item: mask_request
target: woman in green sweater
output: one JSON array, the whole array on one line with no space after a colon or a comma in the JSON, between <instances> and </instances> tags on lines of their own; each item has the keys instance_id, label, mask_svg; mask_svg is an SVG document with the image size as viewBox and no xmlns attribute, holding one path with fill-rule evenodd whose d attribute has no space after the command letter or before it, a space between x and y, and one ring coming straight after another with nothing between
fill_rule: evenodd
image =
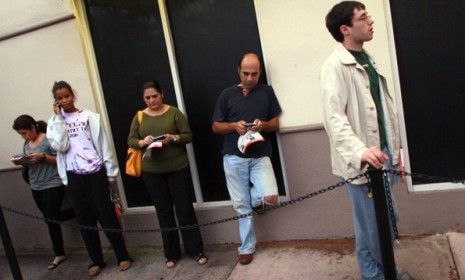
<instances>
[{"instance_id":1,"label":"woman in green sweater","mask_svg":"<svg viewBox=\"0 0 465 280\"><path fill-rule=\"evenodd\" d=\"M157 81L148 81L142 85L143 100L147 106L142 112L142 119L140 123L136 114L132 122L128 139L128 145L133 148L141 149L145 152L142 162L142 176L149 194L155 206L159 222L161 228L176 227L175 213L180 226L198 223L193 206L193 194L185 145L191 142L192 136L187 119L181 111L175 107L163 103L163 91ZM200 265L206 264L208 260L203 251L203 243L199 228L180 231L186 253L194 257L196 262ZM181 255L181 251L178 231L163 231L162 236L167 268L174 268Z\"/></svg>"}]
</instances>

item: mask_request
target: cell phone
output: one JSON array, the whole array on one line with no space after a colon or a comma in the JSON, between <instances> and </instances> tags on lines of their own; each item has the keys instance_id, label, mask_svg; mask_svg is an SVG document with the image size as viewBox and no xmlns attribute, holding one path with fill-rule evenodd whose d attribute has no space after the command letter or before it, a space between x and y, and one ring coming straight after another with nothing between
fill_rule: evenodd
<instances>
[{"instance_id":1,"label":"cell phone","mask_svg":"<svg viewBox=\"0 0 465 280\"><path fill-rule=\"evenodd\" d=\"M16 154L18 155L13 155L10 159L10 161L14 162L16 164L25 164L29 162L29 156L24 154Z\"/></svg>"},{"instance_id":2,"label":"cell phone","mask_svg":"<svg viewBox=\"0 0 465 280\"><path fill-rule=\"evenodd\" d=\"M165 135L161 135L159 136L152 136L152 141L162 140L166 138L166 136Z\"/></svg>"},{"instance_id":3,"label":"cell phone","mask_svg":"<svg viewBox=\"0 0 465 280\"><path fill-rule=\"evenodd\" d=\"M54 104L54 105L59 106L57 107L61 109L62 107L57 100L56 98Z\"/></svg>"},{"instance_id":4,"label":"cell phone","mask_svg":"<svg viewBox=\"0 0 465 280\"><path fill-rule=\"evenodd\" d=\"M244 126L249 127L255 126L257 124L253 123L244 123Z\"/></svg>"}]
</instances>

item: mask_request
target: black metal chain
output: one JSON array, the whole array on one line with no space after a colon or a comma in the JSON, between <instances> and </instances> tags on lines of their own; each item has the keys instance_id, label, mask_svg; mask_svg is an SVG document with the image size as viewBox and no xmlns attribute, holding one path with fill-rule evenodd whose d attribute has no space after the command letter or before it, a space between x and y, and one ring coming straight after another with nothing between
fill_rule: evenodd
<instances>
[{"instance_id":1,"label":"black metal chain","mask_svg":"<svg viewBox=\"0 0 465 280\"><path fill-rule=\"evenodd\" d=\"M389 216L390 216L393 233L396 240L399 241L399 234L397 226L397 221L395 215L392 198L391 193L391 189L388 176L388 170L383 170L383 183L385 191L388 208Z\"/></svg>"},{"instance_id":2,"label":"black metal chain","mask_svg":"<svg viewBox=\"0 0 465 280\"><path fill-rule=\"evenodd\" d=\"M429 181L437 181L450 182L458 184L459 183L465 185L465 181L463 178L462 180L453 178L438 176L429 175L404 171L389 169L386 170L383 170L384 187L385 187L389 213L391 220L393 232L396 240L399 241L399 235L397 225L397 221L395 217L392 200L389 184L388 178L388 174L390 174L401 177L408 176L419 179L423 179Z\"/></svg>"},{"instance_id":3,"label":"black metal chain","mask_svg":"<svg viewBox=\"0 0 465 280\"><path fill-rule=\"evenodd\" d=\"M183 230L187 230L230 222L244 218L263 214L266 212L281 208L306 200L333 190L346 184L365 177L369 179L367 172L365 172L354 177L341 181L336 184L320 189L316 191L296 198L291 200L287 201L255 211L248 213L218 220L201 224L183 225L185 226L156 229L126 229L106 228L76 224L43 217L23 212L1 205L0 206L3 210L22 216L38 220L42 220L48 223L54 223L72 227L83 230L89 230L109 232L145 233L154 232L159 232ZM415 173L409 173L404 171L390 170L384 170L384 174L393 174L399 176L409 176L432 180L450 181L451 182L465 184L465 180L461 180ZM396 224L390 192L386 190L386 192L389 208L393 222L393 229L396 239L398 239L398 232ZM385 182L385 187L390 185Z\"/></svg>"},{"instance_id":4,"label":"black metal chain","mask_svg":"<svg viewBox=\"0 0 465 280\"><path fill-rule=\"evenodd\" d=\"M362 178L366 176L366 173L362 173L352 178L350 178L308 194L296 198L291 200L287 201L255 211L240 215L201 224L184 225L184 226L155 229L125 229L105 228L94 226L88 226L56 220L18 211L9 207L0 205L3 210L26 217L38 220L42 220L48 223L54 223L72 227L83 230L89 230L109 232L145 233L154 232L159 232L183 230L189 230L197 228L220 224L241 219L244 218L263 214L266 212L285 207L304 200L309 199L335 189L353 181Z\"/></svg>"}]
</instances>

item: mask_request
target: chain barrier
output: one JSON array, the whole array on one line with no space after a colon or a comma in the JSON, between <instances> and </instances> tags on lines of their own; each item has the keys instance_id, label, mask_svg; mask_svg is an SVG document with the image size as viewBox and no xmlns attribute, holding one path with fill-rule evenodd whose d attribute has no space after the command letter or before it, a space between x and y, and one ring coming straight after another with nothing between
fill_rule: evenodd
<instances>
[{"instance_id":1,"label":"chain barrier","mask_svg":"<svg viewBox=\"0 0 465 280\"><path fill-rule=\"evenodd\" d=\"M428 175L424 174L402 171L396 170L388 169L383 171L383 177L386 196L387 200L389 215L391 220L393 233L395 238L398 243L399 241L399 234L397 226L397 221L395 216L391 194L389 184L388 174L392 174L401 178L407 176L418 179L423 179L426 181L436 181L449 182L459 184L459 183L465 185L465 180L460 180L458 179L439 176Z\"/></svg>"},{"instance_id":2,"label":"chain barrier","mask_svg":"<svg viewBox=\"0 0 465 280\"><path fill-rule=\"evenodd\" d=\"M29 218L44 221L47 223L53 223L72 227L83 230L103 231L104 232L146 233L172 231L183 230L189 230L202 227L216 225L245 218L259 215L303 201L336 189L361 178L369 178L367 171L354 177L341 181L336 184L323 188L311 193L271 206L240 215L199 224L185 225L184 226L156 229L128 229L104 228L96 226L90 226L56 220L22 212L6 206L0 205L0 208L8 212ZM408 176L432 180L438 180L464 184L465 186L465 180L460 180L436 176L427 175L402 171L390 170L384 170L384 187L386 188L386 192L391 220L392 218L393 230L397 240L399 236L394 214L392 200L389 189L389 183L387 180L387 174L392 174L398 176Z\"/></svg>"},{"instance_id":3,"label":"chain barrier","mask_svg":"<svg viewBox=\"0 0 465 280\"><path fill-rule=\"evenodd\" d=\"M389 216L391 220L392 230L395 238L398 243L399 241L399 234L397 226L397 221L395 215L392 199L391 194L391 188L389 182L388 173L389 175L388 170L384 170L383 175L383 184L385 191L388 208Z\"/></svg>"},{"instance_id":4,"label":"chain barrier","mask_svg":"<svg viewBox=\"0 0 465 280\"><path fill-rule=\"evenodd\" d=\"M124 229L126 230L111 228L104 228L96 226L89 226L56 220L22 212L2 205L0 207L4 210L11 213L30 218L44 221L48 223L54 223L72 227L84 230L89 230L109 232L141 233L187 230L214 225L215 225L237 220L248 217L260 215L270 211L288 206L304 200L309 199L335 189L353 181L367 176L365 172L352 178L338 182L339 183L315 191L288 201L282 202L278 204L244 214L200 224L184 225L185 226L156 229Z\"/></svg>"}]
</instances>

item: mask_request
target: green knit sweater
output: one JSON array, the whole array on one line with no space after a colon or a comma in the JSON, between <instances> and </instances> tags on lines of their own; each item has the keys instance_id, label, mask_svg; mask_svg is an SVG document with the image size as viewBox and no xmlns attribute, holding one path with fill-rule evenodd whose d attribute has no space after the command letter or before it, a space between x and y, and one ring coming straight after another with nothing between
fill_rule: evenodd
<instances>
[{"instance_id":1,"label":"green knit sweater","mask_svg":"<svg viewBox=\"0 0 465 280\"><path fill-rule=\"evenodd\" d=\"M143 159L141 168L143 172L160 173L170 172L180 170L188 165L188 160L185 148L185 144L192 142L192 136L187 119L181 111L175 107L171 106L166 112L159 116L151 116L144 113L140 126L137 119L137 113L133 118L128 138L128 145L133 148L137 149L141 149L138 145L138 141L149 135L156 136L166 134L179 135L180 140L175 143L172 142L163 146L162 148L153 148L151 157ZM145 151L145 146L142 150L143 154Z\"/></svg>"}]
</instances>

